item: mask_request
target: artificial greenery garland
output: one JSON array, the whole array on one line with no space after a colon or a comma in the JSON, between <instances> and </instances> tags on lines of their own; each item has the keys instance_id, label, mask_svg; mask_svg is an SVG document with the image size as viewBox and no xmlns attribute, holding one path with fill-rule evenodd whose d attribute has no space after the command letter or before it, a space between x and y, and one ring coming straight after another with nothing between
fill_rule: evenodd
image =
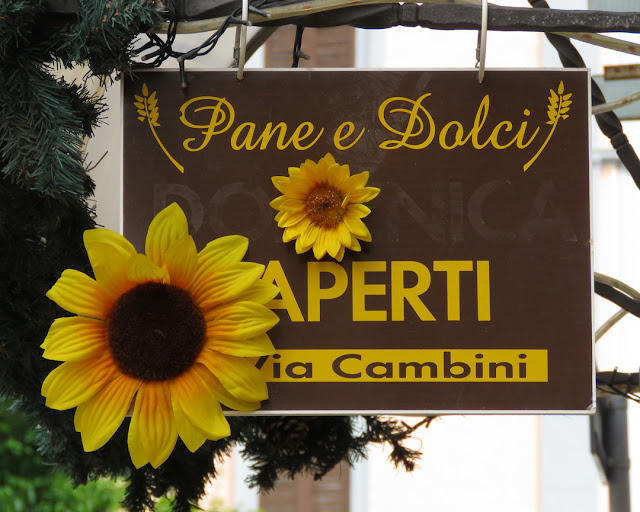
<instances>
[{"instance_id":1,"label":"artificial greenery garland","mask_svg":"<svg viewBox=\"0 0 640 512\"><path fill-rule=\"evenodd\" d=\"M132 42L137 34L161 19L148 0L80 0L78 15L47 15L45 0L2 0L0 6L0 394L13 400L37 425L43 455L65 470L78 485L100 476L127 478L128 484L124 505L132 512L153 509L154 498L174 491L174 512L188 512L202 496L206 481L215 474L215 464L238 442L254 470L249 482L264 489L272 488L280 475L292 476L302 472L311 472L320 478L343 459L351 462L364 455L368 443L391 443L393 462L411 470L418 453L402 445L413 430L402 422L370 418L356 429L357 419L346 417L230 417L231 437L207 442L193 454L180 441L172 455L156 470L148 465L136 470L127 453L128 418L103 448L86 454L73 424L73 411L57 411L47 408L41 395L41 383L57 363L43 359L41 345L54 318L68 315L44 295L67 267L91 273L82 238L83 232L96 226L87 202L94 189L83 161L82 149L85 137L91 136L105 106L90 96L84 85L68 84L52 75L53 66L88 65L93 74L105 82L116 72L132 71Z\"/></svg>"}]
</instances>

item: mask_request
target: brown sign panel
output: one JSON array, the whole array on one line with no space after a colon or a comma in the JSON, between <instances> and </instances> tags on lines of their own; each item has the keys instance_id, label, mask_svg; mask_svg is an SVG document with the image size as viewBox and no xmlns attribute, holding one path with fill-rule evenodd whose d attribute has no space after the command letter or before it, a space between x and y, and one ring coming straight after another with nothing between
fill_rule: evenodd
<instances>
[{"instance_id":1,"label":"brown sign panel","mask_svg":"<svg viewBox=\"0 0 640 512\"><path fill-rule=\"evenodd\" d=\"M275 282L283 293L269 305L282 319L269 333L278 354L258 362L269 384L270 397L259 412L393 412L590 411L593 400L589 162L589 71L489 71L481 85L473 71L289 71L250 71L240 83L233 72L189 72L187 89L181 89L176 73L160 71L140 73L136 81L125 81L123 100L124 122L124 234L141 250L148 223L158 211L175 200L185 210L198 248L222 235L241 234L250 239L247 260L266 264L265 279ZM307 161L317 162L328 153L353 173L370 172L367 186L380 188L379 195L367 203L372 212L364 220L373 241L362 241L360 253L347 249L340 263L328 255L317 261L312 250L297 255L294 241L285 243L270 202L281 195L270 180Z\"/></svg>"}]
</instances>

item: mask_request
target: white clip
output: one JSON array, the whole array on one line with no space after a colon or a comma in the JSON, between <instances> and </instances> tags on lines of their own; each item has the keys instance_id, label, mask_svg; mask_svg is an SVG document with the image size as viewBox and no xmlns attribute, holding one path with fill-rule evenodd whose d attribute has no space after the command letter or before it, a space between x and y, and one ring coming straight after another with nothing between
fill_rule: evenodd
<instances>
[{"instance_id":1,"label":"white clip","mask_svg":"<svg viewBox=\"0 0 640 512\"><path fill-rule=\"evenodd\" d=\"M241 24L236 27L236 36L234 52L236 57L238 66L237 79L242 80L243 79L246 56L247 24ZM242 0L242 19L245 23L248 22L249 4L249 0Z\"/></svg>"},{"instance_id":2,"label":"white clip","mask_svg":"<svg viewBox=\"0 0 640 512\"><path fill-rule=\"evenodd\" d=\"M487 36L488 14L488 0L482 0L481 28L478 33L478 39L476 51L476 66L478 69L478 78L479 84L483 82L485 71L486 43Z\"/></svg>"}]
</instances>

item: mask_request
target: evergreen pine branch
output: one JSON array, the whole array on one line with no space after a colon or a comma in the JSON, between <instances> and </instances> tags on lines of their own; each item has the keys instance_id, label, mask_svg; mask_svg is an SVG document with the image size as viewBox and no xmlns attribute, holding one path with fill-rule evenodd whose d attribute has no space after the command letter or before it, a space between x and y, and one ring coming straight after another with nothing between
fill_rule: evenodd
<instances>
[{"instance_id":1,"label":"evergreen pine branch","mask_svg":"<svg viewBox=\"0 0 640 512\"><path fill-rule=\"evenodd\" d=\"M3 0L0 4L0 61L8 55L14 54L16 48L21 48L30 43L32 36L32 29L37 19L45 12L40 3L27 0Z\"/></svg>"},{"instance_id":2,"label":"evergreen pine branch","mask_svg":"<svg viewBox=\"0 0 640 512\"><path fill-rule=\"evenodd\" d=\"M150 487L150 471L144 467L138 470L134 470L129 477L124 499L123 504L129 512L144 512L150 510L154 510L154 501L151 496Z\"/></svg>"},{"instance_id":3,"label":"evergreen pine branch","mask_svg":"<svg viewBox=\"0 0 640 512\"><path fill-rule=\"evenodd\" d=\"M366 429L360 434L354 426L357 417L339 416L327 417L273 417L244 419L244 425L239 426L240 436L238 441L245 445L241 453L250 462L253 473L248 480L249 485L267 491L273 489L278 479L284 477L293 478L298 474L313 474L315 479L320 479L343 460L351 464L366 456L367 446L372 443L392 445L392 461L410 471L415 467L415 461L421 453L405 446L414 430L404 423L393 419L386 420L376 417L365 417Z\"/></svg>"},{"instance_id":4,"label":"evergreen pine branch","mask_svg":"<svg viewBox=\"0 0 640 512\"><path fill-rule=\"evenodd\" d=\"M84 85L68 84L51 76L52 65L87 62L106 78L114 69L130 69L129 46L142 25L158 16L150 4L137 0L129 2L136 10L144 9L148 14L116 23L104 29L110 48L97 51L102 42L98 38L88 47L86 35L93 20L59 20L43 17L42 3L35 1L3 0L0 4L0 181L0 394L17 399L21 409L30 414L37 425L42 452L49 460L68 472L77 485L101 475L115 477L130 474L131 464L126 458L126 430L122 427L108 445L94 453L85 453L73 424L73 411L56 411L45 407L40 392L42 381L56 364L43 358L39 347L55 317L67 315L44 295L66 267L90 272L82 240L83 231L94 227L91 211L86 202L94 187L85 171L81 151L84 138L91 135L103 106L90 97ZM110 2L86 0L82 3L104 11Z\"/></svg>"},{"instance_id":5,"label":"evergreen pine branch","mask_svg":"<svg viewBox=\"0 0 640 512\"><path fill-rule=\"evenodd\" d=\"M44 68L32 67L17 67L13 72L3 75L0 85L0 107L4 115L0 123L0 149L7 162L1 172L23 188L34 189L57 198L69 197L73 198L84 197L93 190L91 186L88 191L85 186L85 170L83 164L82 150L85 135L89 135L97 117L97 105L87 105L86 98L77 90L79 86L70 86L59 80L54 79Z\"/></svg>"}]
</instances>

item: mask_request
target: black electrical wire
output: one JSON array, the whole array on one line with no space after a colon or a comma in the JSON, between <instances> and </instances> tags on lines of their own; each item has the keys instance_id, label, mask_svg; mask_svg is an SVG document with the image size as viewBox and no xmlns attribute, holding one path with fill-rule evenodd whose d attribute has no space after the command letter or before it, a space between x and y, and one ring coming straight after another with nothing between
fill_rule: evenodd
<instances>
[{"instance_id":1,"label":"black electrical wire","mask_svg":"<svg viewBox=\"0 0 640 512\"><path fill-rule=\"evenodd\" d=\"M296 32L294 44L293 49L293 55L292 68L299 68L299 60L301 56L301 50L303 33L305 27L298 25L296 28Z\"/></svg>"},{"instance_id":2,"label":"black electrical wire","mask_svg":"<svg viewBox=\"0 0 640 512\"><path fill-rule=\"evenodd\" d=\"M631 392L632 389L637 390L639 385L639 373L634 373L630 374L626 373L621 373L614 369L613 371L603 372L597 372L596 377L596 386L599 391L606 393L619 395L636 402L640 403L640 396L635 392ZM601 282L596 278L594 285L594 289L595 293L609 300L623 309L636 316L640 317L640 303L628 295L620 291L612 285Z\"/></svg>"},{"instance_id":3,"label":"black electrical wire","mask_svg":"<svg viewBox=\"0 0 640 512\"><path fill-rule=\"evenodd\" d=\"M640 303L623 293L619 291L612 286L595 280L594 287L595 293L607 299L635 316L640 317Z\"/></svg>"},{"instance_id":4,"label":"black electrical wire","mask_svg":"<svg viewBox=\"0 0 640 512\"><path fill-rule=\"evenodd\" d=\"M175 13L167 15L169 22L167 30L167 36L165 41L155 34L150 33L146 34L149 40L138 52L139 53L148 49L157 48L153 52L145 54L142 58L143 62L153 59L150 63L145 62L139 63L135 68L145 68L158 67L165 61L170 58L177 59L180 67L182 86L186 85L184 74L184 61L194 59L206 55L212 51L222 36L231 25L244 24L249 24L240 18L242 11L242 7L239 7L226 17L219 29L217 30L200 45L186 52L181 52L173 50L173 45L177 36L178 18ZM259 0L249 4L249 10L265 16L267 15L258 8L269 0Z\"/></svg>"},{"instance_id":5,"label":"black electrical wire","mask_svg":"<svg viewBox=\"0 0 640 512\"><path fill-rule=\"evenodd\" d=\"M612 371L598 372L596 375L596 386L598 390L604 393L612 394L622 396L635 402L640 403L640 396L631 390L639 388L639 373L622 373L615 369Z\"/></svg>"}]
</instances>

